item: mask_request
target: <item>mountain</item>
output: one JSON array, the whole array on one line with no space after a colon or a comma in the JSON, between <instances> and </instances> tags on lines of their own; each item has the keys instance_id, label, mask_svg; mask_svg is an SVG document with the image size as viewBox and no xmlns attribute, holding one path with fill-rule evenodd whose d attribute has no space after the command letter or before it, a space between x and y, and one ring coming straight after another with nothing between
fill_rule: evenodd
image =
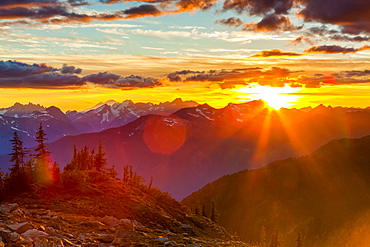
<instances>
[{"instance_id":1,"label":"mountain","mask_svg":"<svg viewBox=\"0 0 370 247\"><path fill-rule=\"evenodd\" d=\"M13 194L15 187L20 189L18 180L11 184L11 178L5 179L5 187L0 186L0 197L11 201L0 205L0 246L101 246L201 246L246 246L244 242L237 241L221 227L208 218L194 214L168 194L148 185L131 181L124 181L108 176L95 170L82 171L75 170L65 172L55 176L53 181L49 183L32 182L32 188L26 189L27 193ZM33 181L28 176L28 181Z\"/></svg>"},{"instance_id":2,"label":"mountain","mask_svg":"<svg viewBox=\"0 0 370 247\"><path fill-rule=\"evenodd\" d=\"M94 132L95 132L110 128L117 127L124 125L135 120L141 116L152 114L168 115L180 109L188 107L193 107L199 105L193 101L183 101L180 99L175 99L174 101L157 104L149 103L134 103L129 100L124 101L121 103L111 100L104 103L101 102L93 107L81 112L73 111L67 111L66 115L71 121L75 122L88 124Z\"/></svg>"},{"instance_id":3,"label":"mountain","mask_svg":"<svg viewBox=\"0 0 370 247\"><path fill-rule=\"evenodd\" d=\"M66 136L52 143L48 147L53 154L53 158L63 166L71 161L74 144L78 148L82 148L86 145L91 148L96 148L101 140L107 154L108 161L121 173L123 165L131 165L148 180L154 176L154 185L169 193L177 199L181 199L216 179L224 175L251 168L257 168L279 159L307 154L332 139L346 137L360 137L370 133L370 112L366 110L352 110L328 107L322 110L314 108L307 112L294 109L283 109L279 111L272 111L265 107L263 101L253 101L242 104L231 104L221 109L215 109L206 104L194 107L181 109L175 113L168 116L152 115L146 115L124 126L109 129L96 133L89 133L73 136Z\"/></svg>"},{"instance_id":4,"label":"mountain","mask_svg":"<svg viewBox=\"0 0 370 247\"><path fill-rule=\"evenodd\" d=\"M370 233L369 229L370 217L370 135L359 139L342 139L331 141L310 154L305 156L277 161L258 169L252 170L246 170L230 175L224 176L204 187L183 200L184 204L192 207L196 205L200 207L205 206L209 212L213 200L219 215L219 223L231 232L235 232L243 239L249 243L259 245L262 226L266 229L268 244L274 232L278 230L281 238L284 242L284 246L289 247L297 246L296 240L299 233L303 238L304 246L320 247L331 246L368 246Z\"/></svg>"},{"instance_id":5,"label":"mountain","mask_svg":"<svg viewBox=\"0 0 370 247\"><path fill-rule=\"evenodd\" d=\"M0 109L0 114L4 116L17 117L15 118L22 117L26 117L30 114L31 114L35 111L42 111L46 109L46 108L38 104L37 105L35 104L30 103L26 105L21 104L19 103L15 103L14 105L8 108L4 108Z\"/></svg>"},{"instance_id":6,"label":"mountain","mask_svg":"<svg viewBox=\"0 0 370 247\"><path fill-rule=\"evenodd\" d=\"M89 126L79 123L78 124L74 123L69 119L66 116L59 108L53 106L46 108L39 105L35 105L31 103L24 105L17 103L14 106L0 110L2 114L0 114L0 154L6 154L11 152L11 146L9 140L13 138L13 134L16 130L27 148L35 145L34 136L40 125L41 122L46 131L49 143L67 135L74 135L89 131L90 131Z\"/></svg>"}]
</instances>

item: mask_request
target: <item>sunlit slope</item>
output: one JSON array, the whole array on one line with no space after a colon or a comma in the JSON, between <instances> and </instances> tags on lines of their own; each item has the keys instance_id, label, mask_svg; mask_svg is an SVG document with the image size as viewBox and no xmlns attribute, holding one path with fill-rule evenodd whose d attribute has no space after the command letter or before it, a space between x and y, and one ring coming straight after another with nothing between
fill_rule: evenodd
<instances>
[{"instance_id":1,"label":"sunlit slope","mask_svg":"<svg viewBox=\"0 0 370 247\"><path fill-rule=\"evenodd\" d=\"M285 242L285 246L296 246L297 233L304 235L304 246L368 246L370 233L370 136L359 139L345 139L335 140L328 143L309 155L297 158L290 158L272 163L262 168L255 170L247 170L220 178L184 199L184 203L192 207L196 205L210 207L213 200L220 215L218 222L232 232L236 232L245 240L250 243L256 243L260 241L260 234L262 226L266 227L267 235L267 243L270 243L271 235L278 229L282 238Z\"/></svg>"}]
</instances>

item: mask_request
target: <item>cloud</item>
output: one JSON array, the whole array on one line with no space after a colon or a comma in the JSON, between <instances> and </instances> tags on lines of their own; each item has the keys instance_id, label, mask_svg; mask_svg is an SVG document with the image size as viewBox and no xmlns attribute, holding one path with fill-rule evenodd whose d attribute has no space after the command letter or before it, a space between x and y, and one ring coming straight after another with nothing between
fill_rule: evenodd
<instances>
[{"instance_id":1,"label":"cloud","mask_svg":"<svg viewBox=\"0 0 370 247\"><path fill-rule=\"evenodd\" d=\"M63 66L60 70L61 73L64 74L81 74L82 70L81 68L77 68L74 66L68 66L67 64L63 64Z\"/></svg>"},{"instance_id":2,"label":"cloud","mask_svg":"<svg viewBox=\"0 0 370 247\"><path fill-rule=\"evenodd\" d=\"M0 8L10 8L26 6L34 7L35 6L43 6L50 5L58 3L58 0L3 0L1 1L0 2Z\"/></svg>"},{"instance_id":3,"label":"cloud","mask_svg":"<svg viewBox=\"0 0 370 247\"><path fill-rule=\"evenodd\" d=\"M336 54L340 53L345 54L350 53L354 53L365 50L370 50L370 46L366 45L362 46L364 47L356 48L350 48L344 47L337 45L323 45L319 46L314 46L309 48L304 51L306 53L315 53L332 54Z\"/></svg>"},{"instance_id":4,"label":"cloud","mask_svg":"<svg viewBox=\"0 0 370 247\"><path fill-rule=\"evenodd\" d=\"M223 11L233 10L240 14L244 12L248 13L251 15L263 15L272 12L276 14L288 14L288 11L292 8L293 4L293 0L266 0L262 1L258 0L226 0L223 5Z\"/></svg>"},{"instance_id":5,"label":"cloud","mask_svg":"<svg viewBox=\"0 0 370 247\"><path fill-rule=\"evenodd\" d=\"M33 65L20 62L14 61L8 60L10 61L0 61L0 76L1 78L8 77L18 77L19 75L23 75L25 76L41 74L51 72L53 72L59 70L55 68L47 65L45 63L37 64L36 63L32 64Z\"/></svg>"},{"instance_id":6,"label":"cloud","mask_svg":"<svg viewBox=\"0 0 370 247\"><path fill-rule=\"evenodd\" d=\"M356 35L348 34L344 34L342 30L336 29L329 29L326 25L322 25L320 26L312 27L304 30L304 34L303 34L296 39L293 43L297 43L295 44L306 42L312 45L318 42L319 41L326 40L330 40L344 42L363 42L368 41L370 40L370 36Z\"/></svg>"},{"instance_id":7,"label":"cloud","mask_svg":"<svg viewBox=\"0 0 370 247\"><path fill-rule=\"evenodd\" d=\"M297 30L302 28L297 26L296 26L290 21L289 17L273 14L269 14L264 17L261 21L257 23L253 22L248 24L243 25L243 31L248 31L267 32L283 32Z\"/></svg>"},{"instance_id":8,"label":"cloud","mask_svg":"<svg viewBox=\"0 0 370 247\"><path fill-rule=\"evenodd\" d=\"M140 17L149 16L158 16L162 14L162 12L157 9L154 5L146 4L142 5L138 6L140 7L132 7L124 11L121 12L125 15L126 15L126 19L136 18Z\"/></svg>"},{"instance_id":9,"label":"cloud","mask_svg":"<svg viewBox=\"0 0 370 247\"><path fill-rule=\"evenodd\" d=\"M369 5L368 1L360 0L345 0L335 1L335 5L332 0L299 0L305 6L299 13L300 16L303 17L305 21L309 22L313 22L328 23L337 25L341 26L342 30L347 33L356 34L363 32L370 33L370 12Z\"/></svg>"},{"instance_id":10,"label":"cloud","mask_svg":"<svg viewBox=\"0 0 370 247\"><path fill-rule=\"evenodd\" d=\"M47 88L51 89L72 88L78 88L90 85L96 85L109 88L126 88L149 87L153 87L162 85L161 81L157 78L140 76L140 75L121 76L110 72L101 72L94 74L92 74L82 77L73 74L80 74L83 70L74 66L69 66L65 64L60 68L55 68L44 63L38 64L29 64L10 60L8 61L0 61L0 88Z\"/></svg>"},{"instance_id":11,"label":"cloud","mask_svg":"<svg viewBox=\"0 0 370 247\"><path fill-rule=\"evenodd\" d=\"M137 75L132 75L124 77L121 76L113 73L107 72L102 72L95 74L91 74L82 78L85 80L91 82L95 84L101 85L105 87L112 88L138 87L152 87L161 85L161 84L160 80L152 77L145 77Z\"/></svg>"},{"instance_id":12,"label":"cloud","mask_svg":"<svg viewBox=\"0 0 370 247\"><path fill-rule=\"evenodd\" d=\"M221 19L216 21L215 23L217 23L228 26L233 27L237 27L243 24L243 21L239 18L233 17L231 17L227 19Z\"/></svg>"},{"instance_id":13,"label":"cloud","mask_svg":"<svg viewBox=\"0 0 370 247\"><path fill-rule=\"evenodd\" d=\"M178 71L170 73L167 75L167 79L168 79L173 82L178 82L183 80L184 79L180 76L191 74L197 74L206 73L203 71L199 71L185 70L181 70L183 71Z\"/></svg>"},{"instance_id":14,"label":"cloud","mask_svg":"<svg viewBox=\"0 0 370 247\"><path fill-rule=\"evenodd\" d=\"M297 53L293 52L284 52L279 49L273 49L269 50L265 50L257 52L258 53L247 58L258 58L275 57L292 57L303 56L304 54Z\"/></svg>"},{"instance_id":15,"label":"cloud","mask_svg":"<svg viewBox=\"0 0 370 247\"><path fill-rule=\"evenodd\" d=\"M334 75L338 77L355 77L370 76L370 70L362 70L364 71L357 70L354 70L350 71L343 71L339 73L335 74Z\"/></svg>"},{"instance_id":16,"label":"cloud","mask_svg":"<svg viewBox=\"0 0 370 247\"><path fill-rule=\"evenodd\" d=\"M2 75L0 78L0 87L5 88L47 88L52 89L67 88L80 87L84 85L85 83L81 78L75 75L65 75L53 72L49 73L32 75L28 76L10 77L4 78Z\"/></svg>"}]
</instances>

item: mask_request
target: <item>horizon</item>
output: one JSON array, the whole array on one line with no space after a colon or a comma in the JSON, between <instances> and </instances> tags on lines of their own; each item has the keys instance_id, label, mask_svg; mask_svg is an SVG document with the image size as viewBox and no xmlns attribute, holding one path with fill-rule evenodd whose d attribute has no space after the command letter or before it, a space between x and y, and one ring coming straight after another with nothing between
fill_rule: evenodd
<instances>
[{"instance_id":1,"label":"horizon","mask_svg":"<svg viewBox=\"0 0 370 247\"><path fill-rule=\"evenodd\" d=\"M104 102L98 102L94 104L80 110L72 109L64 109L56 105L45 105L32 102L23 103L21 102L15 102L11 105L5 107L1 107L0 110L9 108L15 106L15 104L20 104L24 106L30 105L38 105L45 108L53 107L53 106L58 108L64 113L70 111L85 112L94 109L99 108L96 106L100 105L109 105L108 102L114 101L114 104L120 104L129 101L133 102L135 104L143 103L146 104L150 103L154 105L157 105L165 103L171 103L179 99L185 102L189 101L193 101L199 105L208 105L216 109L222 109L226 107L230 104L236 105L241 104L247 104L254 101L261 101L265 103L266 107L271 109L273 111L278 111L282 109L293 109L300 110L309 108L313 109L322 106L326 108L331 108L329 107L335 108L356 109L363 110L369 108L370 104L364 107L344 106L338 105L334 106L329 104L328 105L320 103L314 106L308 105L310 106L296 107L282 107L276 108L269 106L268 102L267 102L262 99L256 99L247 101L239 102L230 102L226 105L217 107L211 105L206 102L204 103L200 103L194 100L184 100L181 98L175 98L177 99L153 103L153 102L149 101L145 102L141 101L134 101L127 99L122 101L118 101L113 99L108 100Z\"/></svg>"},{"instance_id":2,"label":"horizon","mask_svg":"<svg viewBox=\"0 0 370 247\"><path fill-rule=\"evenodd\" d=\"M164 3L141 1L98 0L15 0L0 2L0 52L0 100L0 107L5 107L15 102L33 102L46 105L56 105L63 110L70 109L82 110L97 102L113 99L120 101L127 99L137 102L150 102L157 103L180 98L209 104L215 107L262 98L276 108L283 107L291 108L314 107L320 104L349 107L367 107L370 94L370 72L369 68L370 48L370 21L367 3L360 0L352 1L342 0L333 8L329 0L322 1L312 0L299 1L273 0L261 4L257 1L211 0L204 1L168 0Z\"/></svg>"}]
</instances>

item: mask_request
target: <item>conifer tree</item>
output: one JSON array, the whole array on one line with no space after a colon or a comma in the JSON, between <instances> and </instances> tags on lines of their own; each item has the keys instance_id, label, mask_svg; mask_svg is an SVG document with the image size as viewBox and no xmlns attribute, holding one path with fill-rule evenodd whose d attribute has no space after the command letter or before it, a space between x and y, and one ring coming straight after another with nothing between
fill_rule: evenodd
<instances>
[{"instance_id":1,"label":"conifer tree","mask_svg":"<svg viewBox=\"0 0 370 247\"><path fill-rule=\"evenodd\" d=\"M211 218L210 218L213 222L217 222L218 218L218 213L216 211L215 205L214 201L212 201L211 214Z\"/></svg>"},{"instance_id":2,"label":"conifer tree","mask_svg":"<svg viewBox=\"0 0 370 247\"><path fill-rule=\"evenodd\" d=\"M208 217L206 213L206 210L204 205L203 204L202 211L202 216L207 217Z\"/></svg>"},{"instance_id":3,"label":"conifer tree","mask_svg":"<svg viewBox=\"0 0 370 247\"><path fill-rule=\"evenodd\" d=\"M38 144L35 149L36 155L35 153L35 158L38 159L45 159L49 158L50 152L49 153L46 149L45 142L47 139L41 122L38 130L36 133L36 137L35 139Z\"/></svg>"},{"instance_id":4,"label":"conifer tree","mask_svg":"<svg viewBox=\"0 0 370 247\"><path fill-rule=\"evenodd\" d=\"M45 140L46 141L47 140L46 135L43 128L42 123L40 123L40 126L37 132L36 131L36 136L35 140L38 144L35 149L35 160L33 172L34 172L34 178L35 178L37 182L48 183L52 180L50 152L46 150Z\"/></svg>"},{"instance_id":5,"label":"conifer tree","mask_svg":"<svg viewBox=\"0 0 370 247\"><path fill-rule=\"evenodd\" d=\"M296 242L297 240L297 245L295 246L299 247L303 247L303 240L301 235L300 234L299 232L298 235Z\"/></svg>"},{"instance_id":6,"label":"conifer tree","mask_svg":"<svg viewBox=\"0 0 370 247\"><path fill-rule=\"evenodd\" d=\"M13 145L12 152L10 153L11 157L10 162L14 162L12 166L9 170L11 171L10 175L13 177L18 177L22 171L23 167L24 169L24 163L25 165L24 159L26 155L26 151L24 147L23 148L23 143L19 137L17 132L14 132L13 137L14 138L9 141L11 141Z\"/></svg>"},{"instance_id":7,"label":"conifer tree","mask_svg":"<svg viewBox=\"0 0 370 247\"><path fill-rule=\"evenodd\" d=\"M94 157L94 165L96 170L100 172L104 170L104 169L107 164L106 154L103 148L103 146L101 140L100 141L97 152Z\"/></svg>"}]
</instances>

